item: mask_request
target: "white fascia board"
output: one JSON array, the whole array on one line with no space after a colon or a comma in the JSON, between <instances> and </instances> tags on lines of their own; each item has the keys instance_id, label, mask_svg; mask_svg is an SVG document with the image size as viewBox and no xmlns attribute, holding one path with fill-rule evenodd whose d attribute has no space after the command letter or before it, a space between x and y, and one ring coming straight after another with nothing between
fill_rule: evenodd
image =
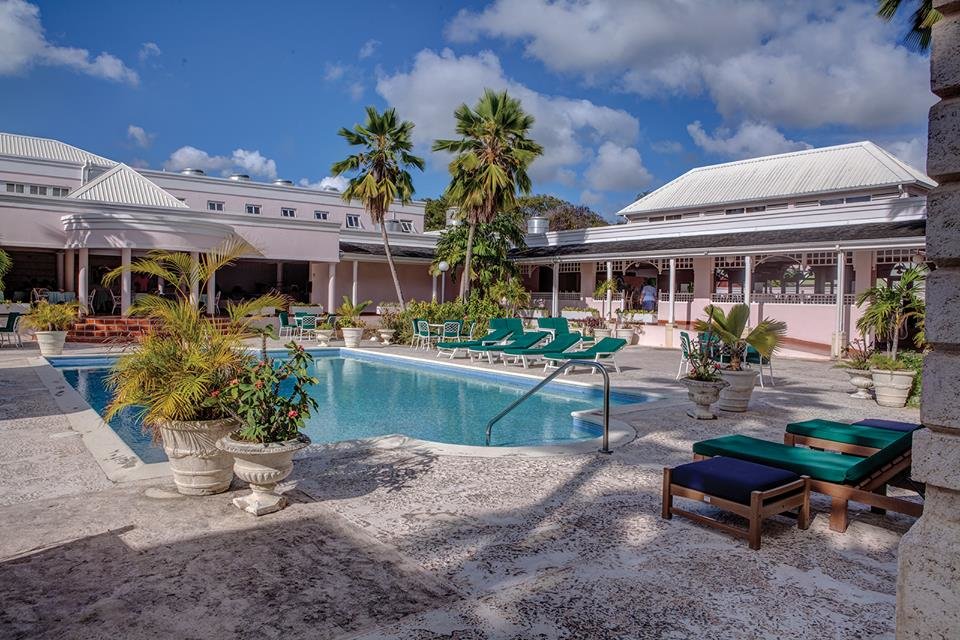
<instances>
[{"instance_id":1,"label":"white fascia board","mask_svg":"<svg viewBox=\"0 0 960 640\"><path fill-rule=\"evenodd\" d=\"M399 246L435 249L438 237L421 234L410 234L399 232L392 232L387 235L391 246ZM349 229L341 229L340 241L359 244L382 244L382 238L379 231L369 231Z\"/></svg>"}]
</instances>

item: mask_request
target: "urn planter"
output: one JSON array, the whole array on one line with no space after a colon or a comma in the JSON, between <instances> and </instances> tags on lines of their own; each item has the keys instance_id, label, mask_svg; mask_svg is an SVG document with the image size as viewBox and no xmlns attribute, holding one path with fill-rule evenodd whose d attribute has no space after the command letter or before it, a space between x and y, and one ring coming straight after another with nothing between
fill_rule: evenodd
<instances>
[{"instance_id":1,"label":"urn planter","mask_svg":"<svg viewBox=\"0 0 960 640\"><path fill-rule=\"evenodd\" d=\"M756 370L748 370L737 371L726 369L720 369L719 374L729 385L720 391L719 406L720 410L735 412L743 412L747 411L749 403L758 374Z\"/></svg>"},{"instance_id":2,"label":"urn planter","mask_svg":"<svg viewBox=\"0 0 960 640\"><path fill-rule=\"evenodd\" d=\"M874 385L870 370L852 369L847 368L846 371L849 378L849 381L856 390L853 394L852 392L851 397L862 399L873 399L869 391Z\"/></svg>"},{"instance_id":3,"label":"urn planter","mask_svg":"<svg viewBox=\"0 0 960 640\"><path fill-rule=\"evenodd\" d=\"M594 328L594 336L598 341L603 338L611 336L611 330L607 328Z\"/></svg>"},{"instance_id":4,"label":"urn planter","mask_svg":"<svg viewBox=\"0 0 960 640\"><path fill-rule=\"evenodd\" d=\"M317 329L316 333L319 344L324 347L328 346L333 336L334 330L330 329Z\"/></svg>"},{"instance_id":5,"label":"urn planter","mask_svg":"<svg viewBox=\"0 0 960 640\"><path fill-rule=\"evenodd\" d=\"M35 335L42 356L57 356L62 354L67 333L66 331L35 331Z\"/></svg>"},{"instance_id":6,"label":"urn planter","mask_svg":"<svg viewBox=\"0 0 960 640\"><path fill-rule=\"evenodd\" d=\"M362 328L348 327L341 328L346 348L347 347L358 347L364 331Z\"/></svg>"},{"instance_id":7,"label":"urn planter","mask_svg":"<svg viewBox=\"0 0 960 640\"><path fill-rule=\"evenodd\" d=\"M220 493L228 489L233 477L233 457L217 448L217 441L237 428L237 422L232 419L220 419L203 421L171 421L159 427L164 450L168 458L178 492L185 495L210 495Z\"/></svg>"},{"instance_id":8,"label":"urn planter","mask_svg":"<svg viewBox=\"0 0 960 640\"><path fill-rule=\"evenodd\" d=\"M239 479L250 484L251 494L234 498L233 505L254 515L258 516L278 511L286 507L286 499L275 491L276 485L289 476L293 468L293 457L296 452L308 446L311 442L307 435L301 434L296 438L282 442L268 443L255 443L235 439L231 433L219 439L217 446L233 458L233 470Z\"/></svg>"},{"instance_id":9,"label":"urn planter","mask_svg":"<svg viewBox=\"0 0 960 640\"><path fill-rule=\"evenodd\" d=\"M627 346L632 345L635 334L635 330L628 328L619 328L615 330L615 334L617 338L624 339L627 341Z\"/></svg>"},{"instance_id":10,"label":"urn planter","mask_svg":"<svg viewBox=\"0 0 960 640\"><path fill-rule=\"evenodd\" d=\"M391 344L393 337L395 333L395 330L380 329L378 332L380 336L383 345L385 346Z\"/></svg>"},{"instance_id":11,"label":"urn planter","mask_svg":"<svg viewBox=\"0 0 960 640\"><path fill-rule=\"evenodd\" d=\"M689 416L699 420L716 419L716 415L709 407L718 401L721 391L730 384L724 380L716 381L703 381L685 378L680 381L688 389L688 397L695 406L686 412Z\"/></svg>"},{"instance_id":12,"label":"urn planter","mask_svg":"<svg viewBox=\"0 0 960 640\"><path fill-rule=\"evenodd\" d=\"M896 408L904 407L909 396L913 383L915 372L911 370L888 370L870 369L876 400L880 406Z\"/></svg>"}]
</instances>

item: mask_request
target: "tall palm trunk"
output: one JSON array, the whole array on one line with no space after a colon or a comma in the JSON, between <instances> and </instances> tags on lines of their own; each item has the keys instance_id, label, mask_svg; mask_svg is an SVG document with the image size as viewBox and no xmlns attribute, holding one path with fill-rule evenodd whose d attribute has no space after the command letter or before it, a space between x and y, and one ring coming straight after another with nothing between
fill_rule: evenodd
<instances>
[{"instance_id":1,"label":"tall palm trunk","mask_svg":"<svg viewBox=\"0 0 960 640\"><path fill-rule=\"evenodd\" d=\"M385 220L380 223L381 234L384 246L385 253L398 298L398 300L401 311L405 311L405 303L400 283L393 258L386 229Z\"/></svg>"},{"instance_id":2,"label":"tall palm trunk","mask_svg":"<svg viewBox=\"0 0 960 640\"><path fill-rule=\"evenodd\" d=\"M472 266L471 264L472 260L473 247L477 222L476 220L471 220L469 227L464 267L464 271L461 280L459 298L466 300L469 289L470 277Z\"/></svg>"}]
</instances>

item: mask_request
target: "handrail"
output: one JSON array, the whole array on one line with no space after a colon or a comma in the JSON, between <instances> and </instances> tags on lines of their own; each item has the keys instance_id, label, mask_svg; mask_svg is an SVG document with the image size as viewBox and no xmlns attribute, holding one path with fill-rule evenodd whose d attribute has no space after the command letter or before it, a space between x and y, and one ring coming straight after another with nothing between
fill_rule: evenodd
<instances>
[{"instance_id":1,"label":"handrail","mask_svg":"<svg viewBox=\"0 0 960 640\"><path fill-rule=\"evenodd\" d=\"M602 446L599 453L611 454L609 447L609 407L610 385L609 374L603 364L595 361L579 360L569 360L561 365L552 373L541 381L526 393L508 406L488 422L486 426L486 446L490 446L492 430L493 426L528 398L533 395L550 382L566 369L573 366L588 366L598 370L602 373L604 379L603 400L603 433Z\"/></svg>"}]
</instances>

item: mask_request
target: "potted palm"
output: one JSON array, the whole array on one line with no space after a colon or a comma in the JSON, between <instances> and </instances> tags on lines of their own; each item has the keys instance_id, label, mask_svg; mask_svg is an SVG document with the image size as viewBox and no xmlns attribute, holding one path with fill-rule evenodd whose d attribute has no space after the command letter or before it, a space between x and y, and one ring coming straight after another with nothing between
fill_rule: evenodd
<instances>
[{"instance_id":1,"label":"potted palm","mask_svg":"<svg viewBox=\"0 0 960 640\"><path fill-rule=\"evenodd\" d=\"M721 391L730 384L721 378L719 371L719 366L712 358L710 352L699 342L690 345L688 352L689 372L680 382L688 389L688 397L694 403L695 407L687 412L689 416L699 420L710 419L716 419L716 415L710 408L719 398Z\"/></svg>"},{"instance_id":2,"label":"potted palm","mask_svg":"<svg viewBox=\"0 0 960 640\"><path fill-rule=\"evenodd\" d=\"M870 370L877 402L880 406L895 407L904 407L912 389L915 372L898 357L899 338L907 323L912 317L922 321L925 306L921 293L927 272L925 266L913 266L904 270L899 280L892 285L882 282L859 294L856 301L858 307L867 304L863 315L857 322L858 329L863 333L872 332L887 343L886 354L876 354L872 357Z\"/></svg>"},{"instance_id":3,"label":"potted palm","mask_svg":"<svg viewBox=\"0 0 960 640\"><path fill-rule=\"evenodd\" d=\"M24 317L24 325L34 330L40 351L43 356L54 356L61 355L64 347L66 337L70 327L77 318L79 306L75 303L52 304L42 299L31 310L29 314Z\"/></svg>"},{"instance_id":4,"label":"potted palm","mask_svg":"<svg viewBox=\"0 0 960 640\"><path fill-rule=\"evenodd\" d=\"M742 368L748 346L753 348L764 358L769 358L776 350L787 329L786 323L765 318L752 328L748 327L750 312L749 306L745 304L736 304L727 313L712 304L705 308L708 320L697 319L694 326L696 330L717 336L723 346L723 355L730 360L726 365L720 367L719 371L721 378L729 384L720 393L719 409L727 411L742 412L747 410L758 373L756 370Z\"/></svg>"},{"instance_id":5,"label":"potted palm","mask_svg":"<svg viewBox=\"0 0 960 640\"><path fill-rule=\"evenodd\" d=\"M335 328L328 319L316 325L316 332L317 338L321 346L325 347L329 345L335 331Z\"/></svg>"},{"instance_id":6,"label":"potted palm","mask_svg":"<svg viewBox=\"0 0 960 640\"><path fill-rule=\"evenodd\" d=\"M872 397L869 391L873 386L873 382L870 371L871 367L871 360L874 354L873 348L869 346L865 340L861 338L848 344L844 351L845 358L837 366L845 370L849 377L850 384L857 390L850 397L862 399L871 399Z\"/></svg>"},{"instance_id":7,"label":"potted palm","mask_svg":"<svg viewBox=\"0 0 960 640\"><path fill-rule=\"evenodd\" d=\"M338 317L337 321L343 335L345 346L354 348L359 346L364 331L365 325L361 318L361 313L373 302L369 300L354 304L347 296L343 296L341 306L335 311Z\"/></svg>"},{"instance_id":8,"label":"potted palm","mask_svg":"<svg viewBox=\"0 0 960 640\"><path fill-rule=\"evenodd\" d=\"M239 423L239 428L216 441L217 448L233 457L233 471L239 479L250 484L251 494L234 498L233 505L257 516L278 511L286 505L286 499L276 492L276 486L293 472L293 455L310 444L310 440L301 430L318 403L309 395L309 387L319 381L308 372L314 359L301 346L292 341L286 345L289 356L285 361L278 362L262 351L260 360L247 366L222 389L215 393L225 411Z\"/></svg>"},{"instance_id":9,"label":"potted palm","mask_svg":"<svg viewBox=\"0 0 960 640\"><path fill-rule=\"evenodd\" d=\"M233 458L216 448L217 440L238 428L237 420L224 410L217 397L221 389L245 369L249 359L244 340L253 334L252 322L257 320L256 312L265 307L281 307L289 303L283 296L266 295L244 303L227 303L227 319L216 322L202 314L189 297L192 282L206 283L218 269L232 264L241 256L256 252L245 240L233 239L194 262L188 254L160 251L108 273L104 280L108 284L126 271L157 275L165 280L174 297L144 296L133 305L130 313L150 319L150 326L132 349L118 359L107 381L113 395L106 417L110 419L123 409L132 408L139 412L144 426L165 449L178 492L187 495L209 495L227 491L233 476Z\"/></svg>"}]
</instances>

